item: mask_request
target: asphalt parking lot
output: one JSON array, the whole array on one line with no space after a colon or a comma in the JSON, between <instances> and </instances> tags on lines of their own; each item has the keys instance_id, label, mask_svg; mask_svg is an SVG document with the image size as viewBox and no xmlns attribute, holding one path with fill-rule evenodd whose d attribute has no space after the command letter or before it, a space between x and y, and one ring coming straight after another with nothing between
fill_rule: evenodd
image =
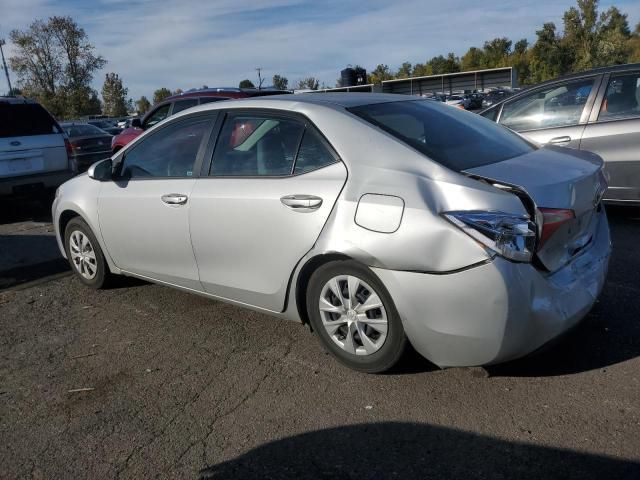
<instances>
[{"instance_id":1,"label":"asphalt parking lot","mask_svg":"<svg viewBox=\"0 0 640 480\"><path fill-rule=\"evenodd\" d=\"M58 258L46 207L22 203L6 206L0 213L0 478L257 478L384 479L388 478L577 479L593 478L640 479L640 209L609 208L614 248L608 281L600 301L579 328L550 350L511 364L486 368L440 370L411 354L395 372L384 375L364 375L343 368L325 353L305 327L156 285L125 279L109 290L91 291L67 274L67 265Z\"/></svg>"}]
</instances>

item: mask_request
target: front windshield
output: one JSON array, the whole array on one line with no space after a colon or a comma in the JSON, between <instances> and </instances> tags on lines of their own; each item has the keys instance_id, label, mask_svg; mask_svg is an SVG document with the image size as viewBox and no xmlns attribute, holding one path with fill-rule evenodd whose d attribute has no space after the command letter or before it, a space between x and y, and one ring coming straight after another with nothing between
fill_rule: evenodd
<instances>
[{"instance_id":1,"label":"front windshield","mask_svg":"<svg viewBox=\"0 0 640 480\"><path fill-rule=\"evenodd\" d=\"M502 161L531 152L537 148L508 129L477 115L434 102L422 100L410 100L366 105L350 108L349 111L383 130L437 162L456 171L460 171Z\"/></svg>"}]
</instances>

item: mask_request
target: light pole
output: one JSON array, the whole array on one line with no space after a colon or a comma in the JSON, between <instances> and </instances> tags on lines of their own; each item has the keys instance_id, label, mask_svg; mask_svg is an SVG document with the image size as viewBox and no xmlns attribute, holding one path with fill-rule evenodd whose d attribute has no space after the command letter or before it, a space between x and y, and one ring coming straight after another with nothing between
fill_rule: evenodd
<instances>
[{"instance_id":1,"label":"light pole","mask_svg":"<svg viewBox=\"0 0 640 480\"><path fill-rule=\"evenodd\" d=\"M2 60L2 62L6 77L9 88L9 96L12 96L13 91L10 80L9 72L6 63L3 51L2 46L4 46L6 43L4 39L0 39L0 53Z\"/></svg>"}]
</instances>

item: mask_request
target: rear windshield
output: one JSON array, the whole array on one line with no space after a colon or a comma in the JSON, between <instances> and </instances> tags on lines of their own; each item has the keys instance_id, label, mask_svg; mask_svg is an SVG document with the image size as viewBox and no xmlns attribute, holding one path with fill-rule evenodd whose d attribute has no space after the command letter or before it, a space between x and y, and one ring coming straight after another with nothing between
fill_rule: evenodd
<instances>
[{"instance_id":1,"label":"rear windshield","mask_svg":"<svg viewBox=\"0 0 640 480\"><path fill-rule=\"evenodd\" d=\"M0 102L0 138L40 135L56 133L61 133L52 117L44 108L37 104L15 104Z\"/></svg>"},{"instance_id":2,"label":"rear windshield","mask_svg":"<svg viewBox=\"0 0 640 480\"><path fill-rule=\"evenodd\" d=\"M89 124L77 124L73 125L63 125L62 127L67 135L70 137L75 137L95 135L104 135L108 133L101 129L93 125Z\"/></svg>"},{"instance_id":3,"label":"rear windshield","mask_svg":"<svg viewBox=\"0 0 640 480\"><path fill-rule=\"evenodd\" d=\"M530 152L536 148L516 134L507 129L479 116L436 102L421 100L413 100L365 105L347 109L351 112L383 130L437 162L456 171L460 171L502 161Z\"/></svg>"}]
</instances>

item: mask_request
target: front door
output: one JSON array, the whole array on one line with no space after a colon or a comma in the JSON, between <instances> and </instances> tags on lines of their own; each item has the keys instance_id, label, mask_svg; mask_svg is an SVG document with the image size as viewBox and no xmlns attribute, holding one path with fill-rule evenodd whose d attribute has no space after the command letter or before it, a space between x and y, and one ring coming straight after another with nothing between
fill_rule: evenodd
<instances>
[{"instance_id":1,"label":"front door","mask_svg":"<svg viewBox=\"0 0 640 480\"><path fill-rule=\"evenodd\" d=\"M541 144L550 144L575 148L579 148L581 139L589 112L589 107L593 102L596 94L595 85L599 77L590 77L582 79L558 83L531 91L505 103L500 114L499 123L508 127Z\"/></svg>"},{"instance_id":2,"label":"front door","mask_svg":"<svg viewBox=\"0 0 640 480\"><path fill-rule=\"evenodd\" d=\"M189 234L189 210L191 206L190 198L196 181L195 176L199 170L203 150L211 130L215 115L194 115L184 119L179 119L145 136L125 151L117 177L114 181L104 183L99 194L98 212L101 231L109 254L117 266L124 271L176 285L197 290L201 289Z\"/></svg>"},{"instance_id":3,"label":"front door","mask_svg":"<svg viewBox=\"0 0 640 480\"><path fill-rule=\"evenodd\" d=\"M227 116L217 141L209 174L198 179L191 195L190 226L193 246L204 291L220 297L274 311L282 311L291 274L302 257L311 249L319 235L346 180L347 170L328 144L314 128L301 118L268 113L234 113Z\"/></svg>"}]
</instances>

